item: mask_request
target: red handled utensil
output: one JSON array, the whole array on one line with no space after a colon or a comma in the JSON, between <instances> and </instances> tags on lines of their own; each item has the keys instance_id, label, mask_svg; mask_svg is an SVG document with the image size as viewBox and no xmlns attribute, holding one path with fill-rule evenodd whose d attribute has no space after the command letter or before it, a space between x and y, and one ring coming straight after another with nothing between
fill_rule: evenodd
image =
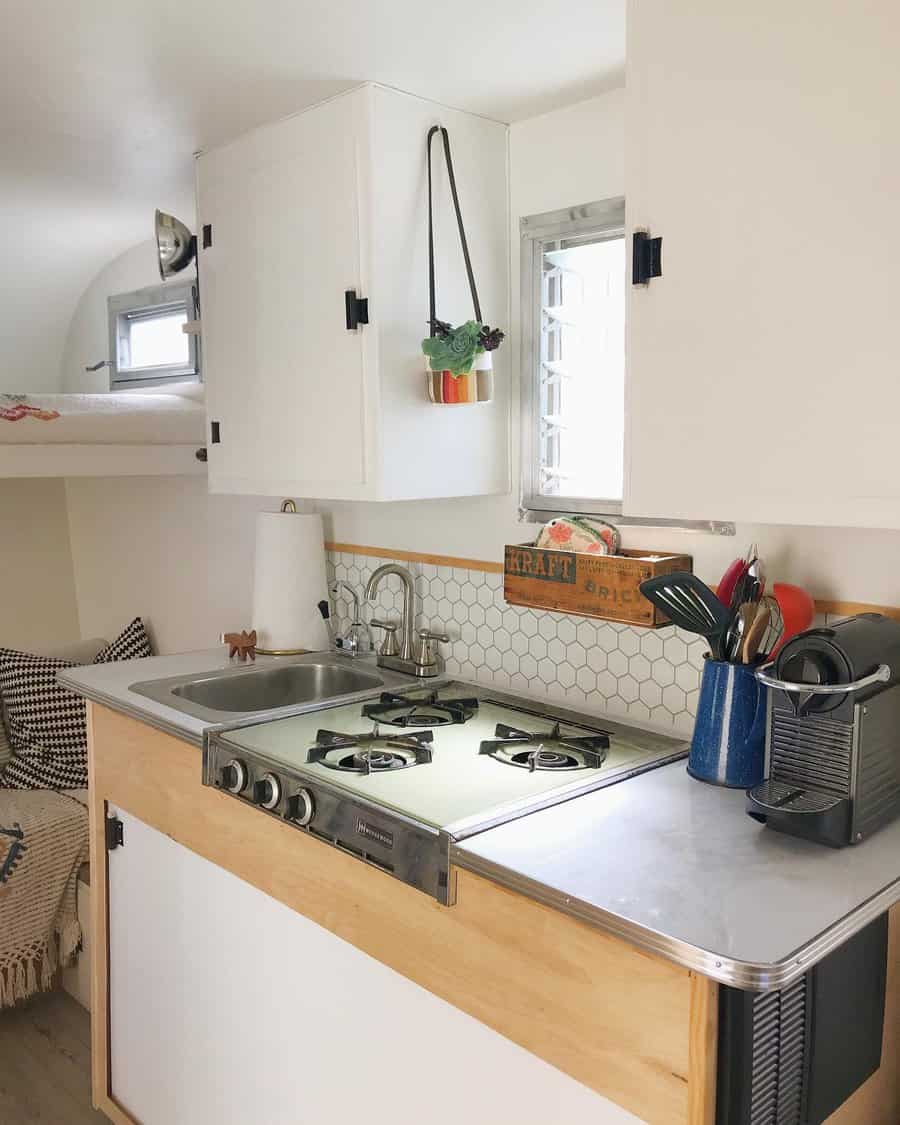
<instances>
[{"instance_id":1,"label":"red handled utensil","mask_svg":"<svg viewBox=\"0 0 900 1125\"><path fill-rule=\"evenodd\" d=\"M802 588L791 584L776 582L773 586L773 593L779 608L783 624L781 635L778 641L767 657L768 662L773 660L782 646L794 636L810 628L815 618L815 602L809 593Z\"/></svg>"}]
</instances>

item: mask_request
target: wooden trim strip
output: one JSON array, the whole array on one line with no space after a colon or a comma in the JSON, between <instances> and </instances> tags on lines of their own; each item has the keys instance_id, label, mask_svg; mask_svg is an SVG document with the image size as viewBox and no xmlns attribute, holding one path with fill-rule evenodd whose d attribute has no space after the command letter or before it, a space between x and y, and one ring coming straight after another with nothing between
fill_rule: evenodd
<instances>
[{"instance_id":1,"label":"wooden trim strip","mask_svg":"<svg viewBox=\"0 0 900 1125\"><path fill-rule=\"evenodd\" d=\"M713 980L691 972L689 1035L688 1111L688 1125L714 1125L716 1113L717 1055L718 1033L718 1007L719 987Z\"/></svg>"},{"instance_id":2,"label":"wooden trim strip","mask_svg":"<svg viewBox=\"0 0 900 1125\"><path fill-rule=\"evenodd\" d=\"M816 599L816 608L819 613L840 616L850 616L865 613L879 613L900 622L900 607L887 606L865 603L823 599Z\"/></svg>"},{"instance_id":3,"label":"wooden trim strip","mask_svg":"<svg viewBox=\"0 0 900 1125\"><path fill-rule=\"evenodd\" d=\"M388 559L396 559L430 565L475 570L490 573L503 573L504 568L503 563L483 561L451 556L444 556L427 553L390 548L373 547L326 541L325 545L326 549L338 552Z\"/></svg>"},{"instance_id":4,"label":"wooden trim strip","mask_svg":"<svg viewBox=\"0 0 900 1125\"><path fill-rule=\"evenodd\" d=\"M411 551L394 548L386 548L325 541L326 550L379 558L401 560L451 568L459 568L501 574L505 571L503 563ZM864 613L879 613L900 622L900 606L888 606L866 603L817 598L815 604L818 613L843 616L849 616Z\"/></svg>"}]
</instances>

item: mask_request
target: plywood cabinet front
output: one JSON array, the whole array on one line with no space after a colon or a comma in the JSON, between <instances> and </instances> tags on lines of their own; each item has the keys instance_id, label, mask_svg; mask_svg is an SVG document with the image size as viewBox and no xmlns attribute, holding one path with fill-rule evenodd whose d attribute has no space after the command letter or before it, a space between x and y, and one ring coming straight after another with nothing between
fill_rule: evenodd
<instances>
[{"instance_id":1,"label":"plywood cabinet front","mask_svg":"<svg viewBox=\"0 0 900 1125\"><path fill-rule=\"evenodd\" d=\"M303 495L315 498L396 500L502 492L508 488L508 400L503 351L497 353L497 399L491 404L456 409L431 405L426 399L421 339L428 334L425 137L432 124L444 124L450 132L462 206L485 318L504 325L508 307L507 127L369 84L199 156L197 167L198 213L200 274L204 363L209 423L217 423L217 437L208 444L210 488L218 492ZM436 151L438 316L457 323L473 316L442 158ZM348 289L368 300L369 324L348 332L345 299Z\"/></svg>"},{"instance_id":2,"label":"plywood cabinet front","mask_svg":"<svg viewBox=\"0 0 900 1125\"><path fill-rule=\"evenodd\" d=\"M896 264L900 255L900 226L896 221L900 166L896 108L900 101L900 68L889 45L900 41L900 7L890 0L854 6L835 0L762 0L737 18L734 7L714 0L675 5L662 0L629 0L628 15L626 142L628 225L662 237L662 275L644 288L629 287L628 512L634 515L848 526L900 527L900 466Z\"/></svg>"},{"instance_id":3,"label":"plywood cabinet front","mask_svg":"<svg viewBox=\"0 0 900 1125\"><path fill-rule=\"evenodd\" d=\"M200 750L93 704L89 707L94 925L97 936L93 986L94 1099L113 1120L150 1125L197 1121L205 1097L211 1121L305 1122L329 1119L327 1106L341 1104L330 1119L345 1122L362 1115L377 1123L560 1120L595 1125L642 1121L655 1125L712 1125L709 1081L714 1061L716 984L466 871L458 871L458 903L450 908L349 855L201 785ZM106 855L103 817L112 808L123 821L125 844Z\"/></svg>"}]
</instances>

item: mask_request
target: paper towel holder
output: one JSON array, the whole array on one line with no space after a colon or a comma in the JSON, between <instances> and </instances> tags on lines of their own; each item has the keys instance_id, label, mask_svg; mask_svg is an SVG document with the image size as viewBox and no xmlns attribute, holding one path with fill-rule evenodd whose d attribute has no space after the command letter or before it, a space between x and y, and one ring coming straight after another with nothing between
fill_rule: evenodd
<instances>
[{"instance_id":1,"label":"paper towel holder","mask_svg":"<svg viewBox=\"0 0 900 1125\"><path fill-rule=\"evenodd\" d=\"M305 648L287 649L267 649L255 646L255 653L258 654L272 656L289 656L306 654L311 651ZM281 513L297 514L298 511L296 503L293 499L288 498L282 501L280 509Z\"/></svg>"}]
</instances>

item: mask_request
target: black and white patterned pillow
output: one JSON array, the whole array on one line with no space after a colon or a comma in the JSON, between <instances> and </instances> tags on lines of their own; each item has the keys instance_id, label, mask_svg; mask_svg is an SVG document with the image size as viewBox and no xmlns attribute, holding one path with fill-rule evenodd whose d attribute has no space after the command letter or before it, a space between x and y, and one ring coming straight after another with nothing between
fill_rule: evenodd
<instances>
[{"instance_id":1,"label":"black and white patterned pillow","mask_svg":"<svg viewBox=\"0 0 900 1125\"><path fill-rule=\"evenodd\" d=\"M81 788L87 785L86 747L87 743L85 703L81 697L59 685L55 678L60 670L77 666L71 662L0 648L0 684L13 756L0 779L0 788L33 789Z\"/></svg>"},{"instance_id":2,"label":"black and white patterned pillow","mask_svg":"<svg viewBox=\"0 0 900 1125\"><path fill-rule=\"evenodd\" d=\"M94 663L103 663L148 657L153 654L150 640L141 618L137 617L126 626L116 639L101 649L94 659Z\"/></svg>"},{"instance_id":3,"label":"black and white patterned pillow","mask_svg":"<svg viewBox=\"0 0 900 1125\"><path fill-rule=\"evenodd\" d=\"M0 648L0 687L13 756L0 777L0 789L58 789L81 788L87 786L87 739L85 702L81 697L58 684L56 677L59 670L78 666L74 662ZM96 655L94 664L151 656L152 649L141 619L136 618L108 645Z\"/></svg>"}]
</instances>

